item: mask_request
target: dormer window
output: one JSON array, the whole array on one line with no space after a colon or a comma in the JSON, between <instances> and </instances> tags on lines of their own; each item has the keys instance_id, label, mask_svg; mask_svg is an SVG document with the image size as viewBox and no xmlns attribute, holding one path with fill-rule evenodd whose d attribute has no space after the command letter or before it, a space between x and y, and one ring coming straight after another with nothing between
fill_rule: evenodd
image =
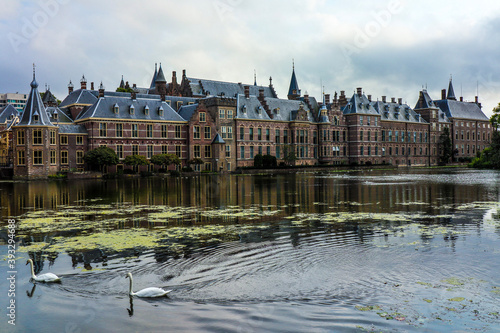
<instances>
[{"instance_id":1,"label":"dormer window","mask_svg":"<svg viewBox=\"0 0 500 333\"><path fill-rule=\"evenodd\" d=\"M144 113L145 115L149 115L149 107L147 104L144 109Z\"/></svg>"},{"instance_id":2,"label":"dormer window","mask_svg":"<svg viewBox=\"0 0 500 333\"><path fill-rule=\"evenodd\" d=\"M262 113L262 106L258 106L260 107L257 107L257 113L260 114Z\"/></svg>"},{"instance_id":3,"label":"dormer window","mask_svg":"<svg viewBox=\"0 0 500 333\"><path fill-rule=\"evenodd\" d=\"M117 103L115 103L115 105L113 107L113 112L116 114L120 113L119 112L119 107Z\"/></svg>"},{"instance_id":4,"label":"dormer window","mask_svg":"<svg viewBox=\"0 0 500 333\"><path fill-rule=\"evenodd\" d=\"M159 116L163 116L164 110L162 106L161 105L158 109L158 114Z\"/></svg>"},{"instance_id":5,"label":"dormer window","mask_svg":"<svg viewBox=\"0 0 500 333\"><path fill-rule=\"evenodd\" d=\"M58 113L54 113L53 116L53 117L56 121L58 118Z\"/></svg>"},{"instance_id":6,"label":"dormer window","mask_svg":"<svg viewBox=\"0 0 500 333\"><path fill-rule=\"evenodd\" d=\"M278 107L279 108L275 108L275 110L274 110L276 114L280 114L280 108Z\"/></svg>"},{"instance_id":7,"label":"dormer window","mask_svg":"<svg viewBox=\"0 0 500 333\"><path fill-rule=\"evenodd\" d=\"M135 108L134 105L131 105L129 109L129 112L132 116L135 112Z\"/></svg>"},{"instance_id":8,"label":"dormer window","mask_svg":"<svg viewBox=\"0 0 500 333\"><path fill-rule=\"evenodd\" d=\"M34 114L33 116L33 120L34 122L38 122L39 120L39 115L38 114Z\"/></svg>"},{"instance_id":9,"label":"dormer window","mask_svg":"<svg viewBox=\"0 0 500 333\"><path fill-rule=\"evenodd\" d=\"M247 111L247 106L245 105L243 105L242 110L243 113L246 113Z\"/></svg>"}]
</instances>

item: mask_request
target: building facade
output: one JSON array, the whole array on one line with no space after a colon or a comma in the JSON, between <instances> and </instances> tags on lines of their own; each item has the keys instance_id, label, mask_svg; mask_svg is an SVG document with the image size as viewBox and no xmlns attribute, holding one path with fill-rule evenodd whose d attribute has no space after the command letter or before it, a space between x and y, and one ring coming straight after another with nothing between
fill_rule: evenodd
<instances>
[{"instance_id":1,"label":"building facade","mask_svg":"<svg viewBox=\"0 0 500 333\"><path fill-rule=\"evenodd\" d=\"M21 118L16 123L10 109L0 115L0 122L6 117L2 137L12 137L6 156L11 156L15 178L43 178L60 171L86 169L83 157L87 151L103 146L114 149L121 163L108 169L109 173L128 168L123 162L128 155L142 155L148 159L157 154L176 154L184 166L190 165L197 171L233 171L240 167L252 166L256 154L276 156L278 163L293 165L355 165L388 164L402 166L426 166L439 164L439 137L445 128L449 129L456 159L468 160L488 146L492 135L492 128L479 103L456 100L451 79L447 91L443 90L441 100L433 100L425 89L420 91L417 103L413 109L399 99L383 96L375 101L360 88L349 98L342 90L331 99L327 93L321 102L308 95L301 95L294 68L287 99L279 99L269 78L269 86L248 85L187 77L184 69L181 82L177 83L176 71L172 73L172 82L167 83L161 64L155 69L150 87L142 88L133 85L130 93L106 91L102 83L96 91L92 82L89 90L84 76L80 81L80 89L75 90L71 81L68 87L68 95L59 106L48 89L41 100L34 74L30 92ZM158 167L150 165L139 169L152 171ZM122 79L120 86L131 88Z\"/></svg>"}]
</instances>

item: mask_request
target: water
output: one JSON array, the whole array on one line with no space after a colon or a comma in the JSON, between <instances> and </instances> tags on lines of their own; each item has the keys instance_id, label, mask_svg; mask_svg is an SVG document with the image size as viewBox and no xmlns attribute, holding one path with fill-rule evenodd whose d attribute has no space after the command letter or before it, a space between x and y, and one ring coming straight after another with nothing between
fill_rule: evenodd
<instances>
[{"instance_id":1,"label":"water","mask_svg":"<svg viewBox=\"0 0 500 333\"><path fill-rule=\"evenodd\" d=\"M222 176L164 179L160 178L70 182L0 182L0 200L3 215L1 237L7 239L5 226L9 215L18 221L16 292L16 326L8 325L7 308L8 304L7 260L0 261L0 305L4 313L0 320L0 332L133 332L137 331L210 332L488 332L500 330L500 262L499 257L500 219L499 214L500 172L460 169L415 169L337 173L300 173L288 175ZM152 300L128 297L127 271L134 275L134 290L155 286L173 290L168 297ZM35 259L39 273L53 272L63 278L60 284L31 283L25 262L28 257ZM1 257L6 259L7 245L0 245Z\"/></svg>"}]
</instances>

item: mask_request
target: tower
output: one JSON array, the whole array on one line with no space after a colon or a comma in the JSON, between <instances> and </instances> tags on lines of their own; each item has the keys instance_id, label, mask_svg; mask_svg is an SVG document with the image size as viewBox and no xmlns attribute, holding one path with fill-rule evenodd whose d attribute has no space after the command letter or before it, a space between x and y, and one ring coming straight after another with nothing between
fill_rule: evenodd
<instances>
[{"instance_id":1,"label":"tower","mask_svg":"<svg viewBox=\"0 0 500 333\"><path fill-rule=\"evenodd\" d=\"M293 64L292 75L289 90L288 95L288 99L291 100L297 100L300 96L301 95L299 87L297 81L294 69L294 62Z\"/></svg>"},{"instance_id":2,"label":"tower","mask_svg":"<svg viewBox=\"0 0 500 333\"><path fill-rule=\"evenodd\" d=\"M58 172L58 160L57 156L58 148L58 135L59 129L51 123L38 90L38 84L35 78L35 66L33 66L33 80L31 83L31 89L23 114L21 121L15 126L13 126L14 178L47 178L49 174Z\"/></svg>"}]
</instances>

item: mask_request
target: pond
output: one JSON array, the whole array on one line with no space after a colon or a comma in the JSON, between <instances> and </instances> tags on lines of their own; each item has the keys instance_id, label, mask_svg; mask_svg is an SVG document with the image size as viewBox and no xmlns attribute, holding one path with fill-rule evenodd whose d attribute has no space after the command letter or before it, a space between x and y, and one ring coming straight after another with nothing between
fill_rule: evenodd
<instances>
[{"instance_id":1,"label":"pond","mask_svg":"<svg viewBox=\"0 0 500 333\"><path fill-rule=\"evenodd\" d=\"M1 332L129 332L142 331L209 332L430 332L471 331L488 332L500 329L500 172L459 169L401 169L340 172L301 172L283 175L206 175L172 178L133 178L120 180L0 182L2 218L0 225L0 280ZM134 275L134 291L151 286L173 290L166 298L148 299L128 296L129 281L125 277L129 271ZM61 283L30 282L29 257L35 262L35 274L53 273L61 277ZM14 267L9 267L8 220L15 219L16 250ZM15 327L9 323L9 307L14 299ZM15 281L7 280L13 274Z\"/></svg>"}]
</instances>

